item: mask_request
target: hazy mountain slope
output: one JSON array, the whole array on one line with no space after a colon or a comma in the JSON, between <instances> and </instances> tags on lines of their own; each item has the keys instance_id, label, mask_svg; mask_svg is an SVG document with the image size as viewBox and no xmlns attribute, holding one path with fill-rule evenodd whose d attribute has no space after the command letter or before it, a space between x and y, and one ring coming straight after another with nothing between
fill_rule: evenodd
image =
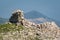
<instances>
[{"instance_id":1,"label":"hazy mountain slope","mask_svg":"<svg viewBox=\"0 0 60 40\"><path fill-rule=\"evenodd\" d=\"M25 14L25 18L30 19L32 19L36 18L43 17L45 18L46 16L41 13L37 11L34 10L26 13Z\"/></svg>"},{"instance_id":2,"label":"hazy mountain slope","mask_svg":"<svg viewBox=\"0 0 60 40\"><path fill-rule=\"evenodd\" d=\"M52 21L52 19L46 16L39 12L34 10L35 11L31 11L27 13L25 13L25 18L30 20L31 21L39 23L41 22Z\"/></svg>"},{"instance_id":3,"label":"hazy mountain slope","mask_svg":"<svg viewBox=\"0 0 60 40\"><path fill-rule=\"evenodd\" d=\"M0 24L4 23L8 21L8 19L2 18L0 16Z\"/></svg>"},{"instance_id":4,"label":"hazy mountain slope","mask_svg":"<svg viewBox=\"0 0 60 40\"><path fill-rule=\"evenodd\" d=\"M44 15L41 13L37 11L33 10L33 11L28 12L24 14L26 19L27 19L33 22L38 23L48 22L55 21L60 27L60 22L48 17L45 15Z\"/></svg>"}]
</instances>

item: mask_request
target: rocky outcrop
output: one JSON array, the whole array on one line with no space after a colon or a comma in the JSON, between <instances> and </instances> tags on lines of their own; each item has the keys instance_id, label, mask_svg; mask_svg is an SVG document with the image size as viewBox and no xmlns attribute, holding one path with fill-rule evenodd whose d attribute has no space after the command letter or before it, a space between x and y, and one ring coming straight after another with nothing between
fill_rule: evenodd
<instances>
[{"instance_id":1,"label":"rocky outcrop","mask_svg":"<svg viewBox=\"0 0 60 40\"><path fill-rule=\"evenodd\" d=\"M23 11L19 10L16 11L15 10L9 20L9 22L13 23L17 23L18 25L18 23L22 25L24 24L22 22L24 19Z\"/></svg>"}]
</instances>

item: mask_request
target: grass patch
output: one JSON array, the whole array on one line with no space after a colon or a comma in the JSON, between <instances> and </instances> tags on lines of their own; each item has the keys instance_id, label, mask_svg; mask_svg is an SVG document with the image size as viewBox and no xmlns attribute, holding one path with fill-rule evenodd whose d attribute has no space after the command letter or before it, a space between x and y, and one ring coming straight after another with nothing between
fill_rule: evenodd
<instances>
[{"instance_id":1,"label":"grass patch","mask_svg":"<svg viewBox=\"0 0 60 40\"><path fill-rule=\"evenodd\" d=\"M17 26L14 24L0 24L0 33L5 32L14 31L18 31L23 30L23 26L22 25L18 26Z\"/></svg>"}]
</instances>

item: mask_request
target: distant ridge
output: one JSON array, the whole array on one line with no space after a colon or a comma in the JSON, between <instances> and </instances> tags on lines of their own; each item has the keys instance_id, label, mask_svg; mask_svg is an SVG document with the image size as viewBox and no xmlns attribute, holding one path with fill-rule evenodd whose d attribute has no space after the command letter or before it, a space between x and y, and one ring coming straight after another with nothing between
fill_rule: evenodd
<instances>
[{"instance_id":1,"label":"distant ridge","mask_svg":"<svg viewBox=\"0 0 60 40\"><path fill-rule=\"evenodd\" d=\"M26 19L34 19L43 18L47 21L54 21L52 19L39 12L34 10L29 12L28 12L24 14Z\"/></svg>"},{"instance_id":2,"label":"distant ridge","mask_svg":"<svg viewBox=\"0 0 60 40\"><path fill-rule=\"evenodd\" d=\"M42 17L46 17L46 16L39 12L34 10L31 11L26 13L25 14L25 18L30 19Z\"/></svg>"},{"instance_id":3,"label":"distant ridge","mask_svg":"<svg viewBox=\"0 0 60 40\"><path fill-rule=\"evenodd\" d=\"M2 24L8 21L9 20L1 17L0 18L0 24Z\"/></svg>"}]
</instances>

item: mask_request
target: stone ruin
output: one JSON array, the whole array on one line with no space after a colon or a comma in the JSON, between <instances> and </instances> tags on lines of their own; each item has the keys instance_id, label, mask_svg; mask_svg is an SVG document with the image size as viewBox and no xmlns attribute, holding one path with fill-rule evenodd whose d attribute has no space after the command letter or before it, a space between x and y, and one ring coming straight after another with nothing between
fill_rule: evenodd
<instances>
[{"instance_id":1,"label":"stone ruin","mask_svg":"<svg viewBox=\"0 0 60 40\"><path fill-rule=\"evenodd\" d=\"M16 10L16 12L15 10L9 20L9 22L17 24L21 25L19 24L23 25L23 22L22 22L24 19L23 11L21 10Z\"/></svg>"}]
</instances>

